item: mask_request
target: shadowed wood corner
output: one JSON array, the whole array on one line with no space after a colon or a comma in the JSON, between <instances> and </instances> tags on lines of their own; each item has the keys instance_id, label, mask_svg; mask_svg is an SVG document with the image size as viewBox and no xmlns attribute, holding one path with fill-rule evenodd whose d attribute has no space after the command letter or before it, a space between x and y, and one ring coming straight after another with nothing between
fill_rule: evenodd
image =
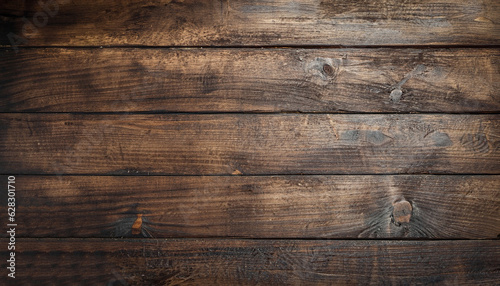
<instances>
[{"instance_id":1,"label":"shadowed wood corner","mask_svg":"<svg viewBox=\"0 0 500 286\"><path fill-rule=\"evenodd\" d=\"M3 232L0 262L4 285L485 285L500 285L500 1L491 0L377 0L369 1L271 0L199 1L189 0L119 1L49 0L45 1L3 1L0 5L0 215Z\"/></svg>"}]
</instances>

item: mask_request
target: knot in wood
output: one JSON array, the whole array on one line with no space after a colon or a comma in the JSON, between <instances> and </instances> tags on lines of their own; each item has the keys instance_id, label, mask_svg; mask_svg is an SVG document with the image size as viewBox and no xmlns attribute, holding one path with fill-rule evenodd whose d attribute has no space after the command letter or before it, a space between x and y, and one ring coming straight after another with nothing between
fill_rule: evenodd
<instances>
[{"instance_id":1,"label":"knot in wood","mask_svg":"<svg viewBox=\"0 0 500 286\"><path fill-rule=\"evenodd\" d=\"M335 72L333 67L332 66L328 64L324 64L323 67L323 71L326 75L331 76L333 76Z\"/></svg>"},{"instance_id":2,"label":"knot in wood","mask_svg":"<svg viewBox=\"0 0 500 286\"><path fill-rule=\"evenodd\" d=\"M412 213L412 208L411 204L407 201L406 200L402 200L393 204L393 216L394 222L397 226L403 223L409 223Z\"/></svg>"},{"instance_id":3,"label":"knot in wood","mask_svg":"<svg viewBox=\"0 0 500 286\"><path fill-rule=\"evenodd\" d=\"M393 92L390 93L390 97L391 101L395 102L399 102L403 93L401 89L397 88L391 91Z\"/></svg>"}]
</instances>

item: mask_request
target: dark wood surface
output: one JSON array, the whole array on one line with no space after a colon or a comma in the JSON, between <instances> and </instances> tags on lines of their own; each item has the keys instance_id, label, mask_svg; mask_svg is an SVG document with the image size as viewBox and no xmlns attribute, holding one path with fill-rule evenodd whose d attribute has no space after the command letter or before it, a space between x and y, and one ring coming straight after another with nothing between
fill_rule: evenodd
<instances>
[{"instance_id":1,"label":"dark wood surface","mask_svg":"<svg viewBox=\"0 0 500 286\"><path fill-rule=\"evenodd\" d=\"M143 1L117 0L59 0L58 11L52 8L46 18L39 17L33 22L33 16L43 8L34 0L24 1L4 1L0 6L2 24L0 44L6 45L11 44L6 34L14 33L23 39L16 38L14 42L29 46L101 46L105 45L122 46L134 45L149 46L224 46L233 45L250 46L261 45L284 46L326 45L500 45L500 3L496 0L392 0L382 1L306 0L302 1L282 0L249 0L227 1L165 0ZM32 26L26 26L23 34L23 27L28 20Z\"/></svg>"},{"instance_id":2,"label":"dark wood surface","mask_svg":"<svg viewBox=\"0 0 500 286\"><path fill-rule=\"evenodd\" d=\"M125 177L103 176L17 176L17 200L21 210L17 216L18 225L22 225L16 235L23 237L208 237L287 238L406 238L451 239L463 238L476 239L495 239L500 233L500 176L279 176L265 177L211 176L207 177L191 176L178 177L136 176Z\"/></svg>"},{"instance_id":3,"label":"dark wood surface","mask_svg":"<svg viewBox=\"0 0 500 286\"><path fill-rule=\"evenodd\" d=\"M498 262L500 247L498 241L485 240L465 241L386 241L268 240L210 239L151 240L51 239L20 239L18 252L19 272L16 282L25 285L174 285L182 284L195 285L289 285L307 284L312 285L345 285L362 284L385 285L428 285L432 284L447 285L497 285L500 281ZM2 248L0 254L4 257L6 253ZM1 265L5 270L6 263L2 260Z\"/></svg>"},{"instance_id":4,"label":"dark wood surface","mask_svg":"<svg viewBox=\"0 0 500 286\"><path fill-rule=\"evenodd\" d=\"M7 114L1 114L0 173L31 174L110 174L141 175L164 174L172 175L271 174L358 174L423 173L499 174L500 156L500 118L496 115L398 115L264 114L231 114L203 115L191 114L137 115Z\"/></svg>"},{"instance_id":5,"label":"dark wood surface","mask_svg":"<svg viewBox=\"0 0 500 286\"><path fill-rule=\"evenodd\" d=\"M0 112L173 112L273 112L290 111L313 112L441 112L449 113L470 112L495 112L500 110L500 52L496 49L312 49L188 49L37 49L23 50L16 54L10 50L0 51Z\"/></svg>"},{"instance_id":6,"label":"dark wood surface","mask_svg":"<svg viewBox=\"0 0 500 286\"><path fill-rule=\"evenodd\" d=\"M500 285L500 0L303 0L237 0L233 1L157 0L140 1L118 0L0 1L0 190L0 242L0 285L465 285ZM16 175L16 280L7 277L7 175Z\"/></svg>"}]
</instances>

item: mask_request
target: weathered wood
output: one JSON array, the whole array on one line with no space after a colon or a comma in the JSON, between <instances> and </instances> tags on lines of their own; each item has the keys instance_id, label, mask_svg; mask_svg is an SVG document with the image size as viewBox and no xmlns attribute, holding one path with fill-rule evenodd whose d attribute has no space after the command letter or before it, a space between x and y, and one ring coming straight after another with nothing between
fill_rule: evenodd
<instances>
[{"instance_id":1,"label":"weathered wood","mask_svg":"<svg viewBox=\"0 0 500 286\"><path fill-rule=\"evenodd\" d=\"M192 285L297 285L301 284L316 285L426 285L431 284L454 285L496 285L500 283L498 263L500 256L500 243L496 241L338 241L313 240L309 241L293 240L238 240L189 239L179 240L110 240L88 239L83 240L21 239L17 243L17 267L15 285L100 285L169 285L185 283ZM0 255L7 258L7 252L1 248ZM4 270L7 262L3 258L0 265ZM2 280L12 283L14 279L5 278Z\"/></svg>"},{"instance_id":2,"label":"weathered wood","mask_svg":"<svg viewBox=\"0 0 500 286\"><path fill-rule=\"evenodd\" d=\"M59 9L43 10L38 1L2 1L0 8L2 24L0 45L11 45L8 33L16 45L39 46L65 45L78 46L123 45L172 46L214 45L218 46L251 45L433 45L500 45L500 3L495 0L413 0L401 1L397 0L381 1L361 0L355 1L333 0L306 0L302 1L282 0L269 1L261 0L218 1L174 0L135 1L112 0L51 0L42 3L59 2Z\"/></svg>"},{"instance_id":3,"label":"weathered wood","mask_svg":"<svg viewBox=\"0 0 500 286\"><path fill-rule=\"evenodd\" d=\"M16 235L26 237L236 237L261 238L423 238L442 239L473 238L477 239L496 238L500 233L500 176L297 176L257 177L146 177L16 176L17 199L20 209L16 217L20 228Z\"/></svg>"},{"instance_id":4,"label":"weathered wood","mask_svg":"<svg viewBox=\"0 0 500 286\"><path fill-rule=\"evenodd\" d=\"M320 112L495 112L500 111L500 51L493 49L453 49L449 50L339 49L304 50L298 49L167 49L104 49L100 50L60 49L22 50L17 54L9 50L0 51L0 112L32 111L55 112L142 112L159 111L182 112L272 112L287 111Z\"/></svg>"},{"instance_id":5,"label":"weathered wood","mask_svg":"<svg viewBox=\"0 0 500 286\"><path fill-rule=\"evenodd\" d=\"M136 115L14 114L0 114L0 174L168 174L172 175L269 174L346 174L431 173L498 174L500 170L500 119L498 115L383 115L275 114L267 115L245 114L198 115L194 114Z\"/></svg>"}]
</instances>

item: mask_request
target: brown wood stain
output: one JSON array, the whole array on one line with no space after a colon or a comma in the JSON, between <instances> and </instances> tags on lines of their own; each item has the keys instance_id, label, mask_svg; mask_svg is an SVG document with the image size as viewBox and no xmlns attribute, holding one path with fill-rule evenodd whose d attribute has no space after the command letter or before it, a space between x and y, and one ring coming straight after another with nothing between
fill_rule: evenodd
<instances>
[{"instance_id":1,"label":"brown wood stain","mask_svg":"<svg viewBox=\"0 0 500 286\"><path fill-rule=\"evenodd\" d=\"M500 1L492 0L270 0L201 1L189 0L49 0L45 1L1 1L0 10L0 188L6 187L8 175L16 175L16 279L2 278L6 285L500 285L500 230ZM7 221L8 192L0 192L0 221ZM0 248L0 267L7 270L10 251ZM11 239L4 231L4 246Z\"/></svg>"}]
</instances>

